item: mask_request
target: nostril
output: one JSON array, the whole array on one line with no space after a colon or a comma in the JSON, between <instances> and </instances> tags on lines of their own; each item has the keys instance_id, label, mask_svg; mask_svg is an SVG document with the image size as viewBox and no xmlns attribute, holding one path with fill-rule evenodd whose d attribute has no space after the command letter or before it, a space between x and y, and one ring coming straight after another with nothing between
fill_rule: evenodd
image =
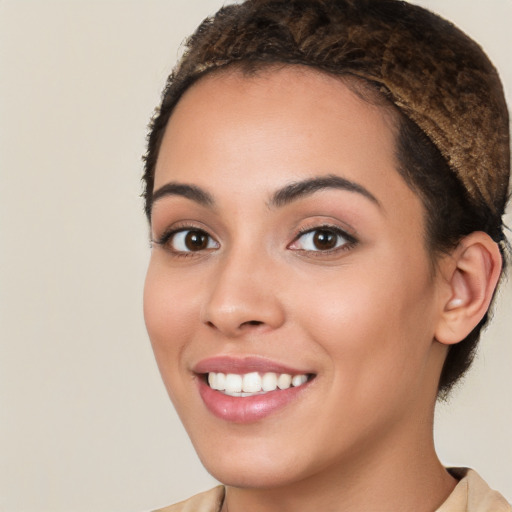
<instances>
[{"instance_id":1,"label":"nostril","mask_svg":"<svg viewBox=\"0 0 512 512\"><path fill-rule=\"evenodd\" d=\"M241 329L245 327L258 326L262 325L265 323L263 321L251 320L253 321L248 321L244 322L239 325L238 329ZM218 329L218 328L215 323L211 321L207 321L206 324L209 327L214 329Z\"/></svg>"}]
</instances>

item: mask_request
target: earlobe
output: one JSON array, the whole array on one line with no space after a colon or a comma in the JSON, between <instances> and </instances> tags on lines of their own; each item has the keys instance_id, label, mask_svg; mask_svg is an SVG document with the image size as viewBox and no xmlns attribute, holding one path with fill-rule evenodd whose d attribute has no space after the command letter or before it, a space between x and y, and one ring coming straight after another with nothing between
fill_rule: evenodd
<instances>
[{"instance_id":1,"label":"earlobe","mask_svg":"<svg viewBox=\"0 0 512 512\"><path fill-rule=\"evenodd\" d=\"M436 340L447 345L455 344L461 341L476 327L487 311L491 302L501 272L502 260L498 245L486 234L482 232L474 232L463 239L454 251L449 261L449 267L446 279L444 284L445 288L444 299L441 304L441 313L435 336Z\"/></svg>"}]
</instances>

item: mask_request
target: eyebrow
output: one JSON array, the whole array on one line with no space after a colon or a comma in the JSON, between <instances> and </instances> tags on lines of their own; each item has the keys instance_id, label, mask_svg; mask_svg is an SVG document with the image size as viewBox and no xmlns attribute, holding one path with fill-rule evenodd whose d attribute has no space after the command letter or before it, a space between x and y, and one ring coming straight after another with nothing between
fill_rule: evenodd
<instances>
[{"instance_id":1,"label":"eyebrow","mask_svg":"<svg viewBox=\"0 0 512 512\"><path fill-rule=\"evenodd\" d=\"M309 196L320 190L329 189L340 189L360 194L380 207L381 205L377 198L365 188L357 183L335 175L326 175L312 178L292 183L276 191L269 202L269 206L281 207L286 205L293 201Z\"/></svg>"},{"instance_id":2,"label":"eyebrow","mask_svg":"<svg viewBox=\"0 0 512 512\"><path fill-rule=\"evenodd\" d=\"M347 179L334 175L326 175L307 179L300 181L291 183L276 191L272 196L268 204L271 207L282 207L292 202L311 195L318 191L328 189L339 189L360 194L380 207L380 203L377 198L361 185ZM189 184L174 182L170 182L156 190L153 194L149 211L151 212L154 203L164 197L171 196L178 196L187 198L194 201L203 206L212 208L215 204L213 196L208 192L198 186Z\"/></svg>"},{"instance_id":3,"label":"eyebrow","mask_svg":"<svg viewBox=\"0 0 512 512\"><path fill-rule=\"evenodd\" d=\"M209 207L214 206L214 200L211 194L197 186L193 185L174 182L170 182L156 190L153 194L151 200L150 211L151 211L154 203L163 197L172 196L181 196L192 200L204 206Z\"/></svg>"}]
</instances>

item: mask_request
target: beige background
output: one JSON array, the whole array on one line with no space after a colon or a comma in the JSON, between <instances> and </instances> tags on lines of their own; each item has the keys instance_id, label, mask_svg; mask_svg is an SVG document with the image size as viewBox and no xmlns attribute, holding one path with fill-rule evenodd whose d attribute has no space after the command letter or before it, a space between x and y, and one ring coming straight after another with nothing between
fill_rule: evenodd
<instances>
[{"instance_id":1,"label":"beige background","mask_svg":"<svg viewBox=\"0 0 512 512\"><path fill-rule=\"evenodd\" d=\"M81 0L0 0L0 356L0 511L139 511L167 504L212 485L213 481L201 468L165 394L154 363L141 314L141 292L149 250L140 194L141 160L147 123L165 78L178 53L179 44L203 17L222 4L221 0ZM471 465L512 500L512 373L512 288L509 283L503 290L495 323L485 337L479 358L465 385L439 413L436 436L440 455L447 465ZM512 96L511 30L512 0L424 0L420 2L448 16L482 43L501 70L510 103Z\"/></svg>"}]
</instances>

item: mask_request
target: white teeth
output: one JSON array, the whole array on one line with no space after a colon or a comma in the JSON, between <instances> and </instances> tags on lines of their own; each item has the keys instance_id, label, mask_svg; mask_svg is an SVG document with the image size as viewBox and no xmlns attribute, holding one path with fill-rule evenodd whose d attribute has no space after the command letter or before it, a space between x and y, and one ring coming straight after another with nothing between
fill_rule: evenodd
<instances>
[{"instance_id":1,"label":"white teeth","mask_svg":"<svg viewBox=\"0 0 512 512\"><path fill-rule=\"evenodd\" d=\"M277 386L282 390L287 389L291 386L292 380L292 379L291 375L287 374L280 374L277 380Z\"/></svg>"},{"instance_id":2,"label":"white teeth","mask_svg":"<svg viewBox=\"0 0 512 512\"><path fill-rule=\"evenodd\" d=\"M265 391L272 391L276 390L277 386L277 377L276 373L269 372L264 374L262 380L262 390Z\"/></svg>"},{"instance_id":3,"label":"white teeth","mask_svg":"<svg viewBox=\"0 0 512 512\"><path fill-rule=\"evenodd\" d=\"M226 375L223 373L219 373L217 374L216 375L216 386L218 386L214 389L223 390L225 389L226 381Z\"/></svg>"},{"instance_id":4,"label":"white teeth","mask_svg":"<svg viewBox=\"0 0 512 512\"><path fill-rule=\"evenodd\" d=\"M258 372L253 372L244 375L243 378L242 390L245 392L257 392L261 391L262 380Z\"/></svg>"},{"instance_id":5,"label":"white teeth","mask_svg":"<svg viewBox=\"0 0 512 512\"><path fill-rule=\"evenodd\" d=\"M251 372L243 375L230 373L226 374L222 373L208 372L208 383L212 389L220 391L232 396L251 396L277 390L277 389L284 390L292 386L297 387L302 385L308 381L308 376L305 374L293 375L284 373L282 374L277 374L273 372L268 372L262 375L257 372Z\"/></svg>"},{"instance_id":6,"label":"white teeth","mask_svg":"<svg viewBox=\"0 0 512 512\"><path fill-rule=\"evenodd\" d=\"M225 390L225 386L226 376L224 373L214 373L212 372L208 374L208 382L211 388L217 390Z\"/></svg>"},{"instance_id":7,"label":"white teeth","mask_svg":"<svg viewBox=\"0 0 512 512\"><path fill-rule=\"evenodd\" d=\"M307 376L305 375L295 375L294 377L293 375L291 382L292 386L297 387L303 384L307 381Z\"/></svg>"},{"instance_id":8,"label":"white teeth","mask_svg":"<svg viewBox=\"0 0 512 512\"><path fill-rule=\"evenodd\" d=\"M226 375L225 384L225 391L229 392L230 393L237 393L242 391L242 376L237 374L228 374Z\"/></svg>"}]
</instances>

